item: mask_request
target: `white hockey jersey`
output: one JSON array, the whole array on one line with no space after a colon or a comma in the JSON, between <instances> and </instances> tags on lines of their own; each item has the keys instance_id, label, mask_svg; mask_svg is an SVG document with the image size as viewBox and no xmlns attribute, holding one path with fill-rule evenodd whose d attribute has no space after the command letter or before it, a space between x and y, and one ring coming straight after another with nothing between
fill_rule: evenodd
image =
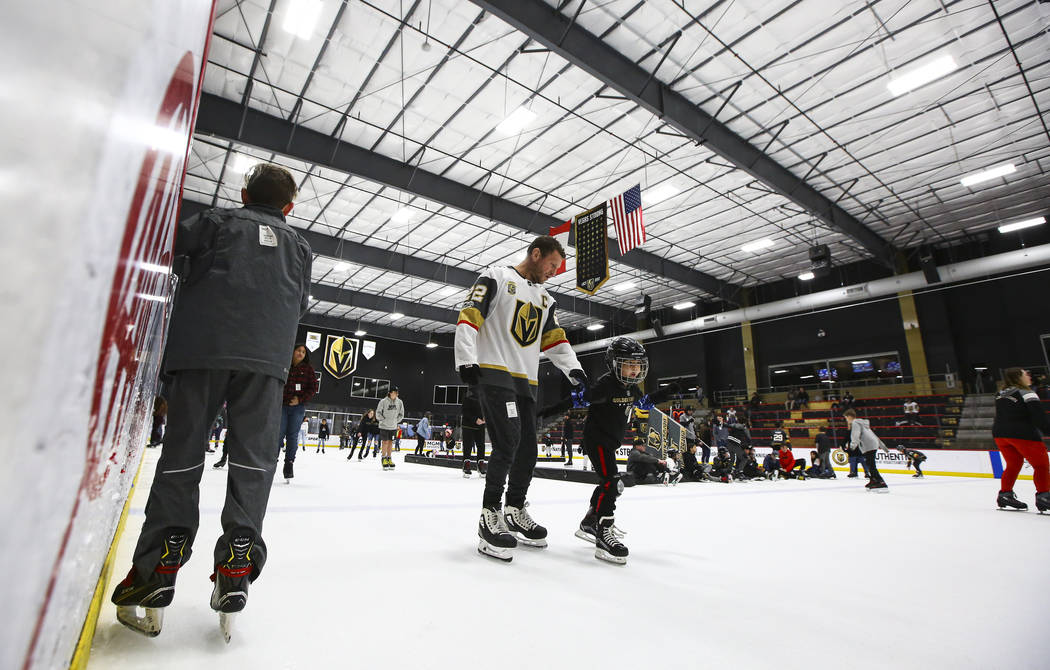
<instances>
[{"instance_id":1,"label":"white hockey jersey","mask_svg":"<svg viewBox=\"0 0 1050 670\"><path fill-rule=\"evenodd\" d=\"M512 267L489 267L482 272L459 313L455 337L455 363L457 367L476 364L481 367L481 383L512 389L519 395L537 398L539 356L542 351L567 377L570 370L582 368L555 317L554 301L543 286L525 278Z\"/></svg>"}]
</instances>

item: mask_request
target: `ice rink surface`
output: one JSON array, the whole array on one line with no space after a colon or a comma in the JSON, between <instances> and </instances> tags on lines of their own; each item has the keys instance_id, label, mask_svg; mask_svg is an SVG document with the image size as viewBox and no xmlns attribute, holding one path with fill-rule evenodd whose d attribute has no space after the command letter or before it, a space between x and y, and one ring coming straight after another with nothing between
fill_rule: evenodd
<instances>
[{"instance_id":1,"label":"ice rink surface","mask_svg":"<svg viewBox=\"0 0 1050 670\"><path fill-rule=\"evenodd\" d=\"M591 546L572 536L591 492L591 486L535 478L530 491L530 513L550 530L548 549L518 548L510 565L482 557L476 551L476 527L483 483L454 469L405 464L396 452L397 470L383 473L376 459L348 462L338 449L299 455L293 484L275 480L264 530L270 557L226 646L208 602L211 547L217 534L226 473L211 467L218 454L209 455L201 488L201 525L193 558L183 569L160 637L150 640L119 625L107 597L128 569L159 450L148 449L93 642L90 669L215 667L228 661L249 668L530 668L970 668L1016 670L1049 668L1050 515L997 511L994 502L999 482L987 479L887 475L890 493L881 495L863 491L864 479L686 484L631 488L619 500L617 519L631 553L626 567L596 561ZM1032 481L1020 481L1017 493L1034 510Z\"/></svg>"}]
</instances>

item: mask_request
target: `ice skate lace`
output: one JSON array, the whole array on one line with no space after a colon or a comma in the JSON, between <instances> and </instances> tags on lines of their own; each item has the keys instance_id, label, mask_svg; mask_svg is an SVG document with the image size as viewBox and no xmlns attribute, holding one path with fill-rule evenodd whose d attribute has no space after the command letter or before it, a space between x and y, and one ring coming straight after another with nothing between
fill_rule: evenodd
<instances>
[{"instance_id":1,"label":"ice skate lace","mask_svg":"<svg viewBox=\"0 0 1050 670\"><path fill-rule=\"evenodd\" d=\"M513 513L515 523L526 530L534 530L538 525L530 516L526 509L528 502L526 502L524 506Z\"/></svg>"},{"instance_id":2,"label":"ice skate lace","mask_svg":"<svg viewBox=\"0 0 1050 670\"><path fill-rule=\"evenodd\" d=\"M616 528L612 525L606 527L604 526L601 527L602 539L606 544L612 547L623 546Z\"/></svg>"},{"instance_id":3,"label":"ice skate lace","mask_svg":"<svg viewBox=\"0 0 1050 670\"><path fill-rule=\"evenodd\" d=\"M493 510L486 509L484 513L486 524L491 532L498 534L509 534L510 532L509 528L506 523L503 515L492 511Z\"/></svg>"}]
</instances>

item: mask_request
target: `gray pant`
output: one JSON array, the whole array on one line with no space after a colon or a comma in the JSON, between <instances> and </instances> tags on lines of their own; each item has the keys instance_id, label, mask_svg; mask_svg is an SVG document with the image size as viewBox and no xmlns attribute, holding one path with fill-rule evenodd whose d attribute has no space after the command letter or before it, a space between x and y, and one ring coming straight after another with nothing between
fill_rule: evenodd
<instances>
[{"instance_id":1,"label":"gray pant","mask_svg":"<svg viewBox=\"0 0 1050 670\"><path fill-rule=\"evenodd\" d=\"M256 546L252 553L256 577L265 561L266 549L261 537L262 524L278 459L278 437L283 384L281 380L263 374L222 370L183 370L175 373L168 399L168 429L145 510L145 518L134 555L134 564L139 575L152 573L159 561L166 528L177 527L188 528L189 540L186 547L191 547L199 525L199 484L203 473L208 433L213 419L225 400L228 416L226 447L229 463L226 497L221 515L222 533L216 544L213 566L228 556L230 533L245 526L255 532ZM188 560L191 553L187 548L183 562Z\"/></svg>"}]
</instances>

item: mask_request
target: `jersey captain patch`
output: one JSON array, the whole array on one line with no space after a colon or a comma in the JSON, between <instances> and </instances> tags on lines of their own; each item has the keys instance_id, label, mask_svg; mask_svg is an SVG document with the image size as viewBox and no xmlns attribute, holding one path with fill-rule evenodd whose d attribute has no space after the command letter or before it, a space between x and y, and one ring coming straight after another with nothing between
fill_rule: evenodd
<instances>
[{"instance_id":1,"label":"jersey captain patch","mask_svg":"<svg viewBox=\"0 0 1050 670\"><path fill-rule=\"evenodd\" d=\"M523 347L527 347L534 343L539 337L542 313L533 303L516 300L511 327L511 334L515 341Z\"/></svg>"}]
</instances>

